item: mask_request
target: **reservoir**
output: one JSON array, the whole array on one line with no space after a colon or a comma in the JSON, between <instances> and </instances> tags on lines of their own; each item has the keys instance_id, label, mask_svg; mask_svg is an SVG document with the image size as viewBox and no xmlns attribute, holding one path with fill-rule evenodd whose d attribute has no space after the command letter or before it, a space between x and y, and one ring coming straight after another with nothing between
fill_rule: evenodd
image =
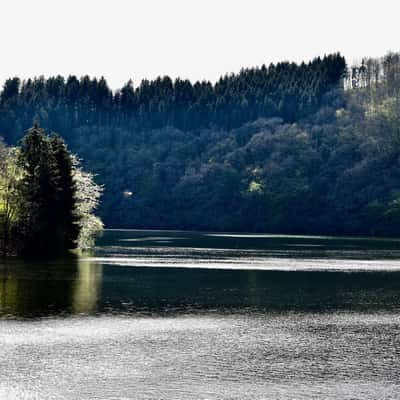
<instances>
[{"instance_id":1,"label":"reservoir","mask_svg":"<svg viewBox=\"0 0 400 400\"><path fill-rule=\"evenodd\" d=\"M400 239L381 239L160 231L108 230L99 240L93 252L74 258L52 262L25 263L15 260L0 263L0 399L172 399L235 399L239 400L284 399L397 399L400 391Z\"/></svg>"}]
</instances>

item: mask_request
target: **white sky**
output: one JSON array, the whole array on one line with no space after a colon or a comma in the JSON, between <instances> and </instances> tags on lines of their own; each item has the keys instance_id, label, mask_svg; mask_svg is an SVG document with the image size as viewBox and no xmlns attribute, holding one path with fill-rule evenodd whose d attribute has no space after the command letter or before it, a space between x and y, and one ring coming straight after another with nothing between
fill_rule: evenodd
<instances>
[{"instance_id":1,"label":"white sky","mask_svg":"<svg viewBox=\"0 0 400 400\"><path fill-rule=\"evenodd\" d=\"M75 75L105 76L113 90L132 78L136 86L143 79L167 74L174 77L215 80L225 72L236 72L245 67L286 60L295 61L308 60L316 56L339 51L351 61L365 55L380 56L390 50L400 50L400 0L162 0L0 0L0 83L10 76L25 78L40 75Z\"/></svg>"}]
</instances>

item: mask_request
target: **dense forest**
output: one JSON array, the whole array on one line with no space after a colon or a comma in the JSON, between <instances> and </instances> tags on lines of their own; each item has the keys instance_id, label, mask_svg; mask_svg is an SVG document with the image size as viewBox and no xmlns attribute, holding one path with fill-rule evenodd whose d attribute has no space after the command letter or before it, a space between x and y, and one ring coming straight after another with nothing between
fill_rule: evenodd
<instances>
[{"instance_id":1,"label":"dense forest","mask_svg":"<svg viewBox=\"0 0 400 400\"><path fill-rule=\"evenodd\" d=\"M341 55L335 54L300 64L285 62L243 70L239 73L224 76L214 84L161 77L153 81L144 80L137 87L130 81L118 91L112 92L104 79L71 76L66 79L60 76L22 81L17 78L7 80L0 95L0 134L9 145L16 145L35 117L49 131L59 131L71 150L82 158L84 167L98 175L95 179L106 187L99 213L107 227L196 229L226 231L256 231L290 233L399 235L400 229L400 54L391 53L380 59L365 59L360 64L349 67Z\"/></svg>"}]
</instances>

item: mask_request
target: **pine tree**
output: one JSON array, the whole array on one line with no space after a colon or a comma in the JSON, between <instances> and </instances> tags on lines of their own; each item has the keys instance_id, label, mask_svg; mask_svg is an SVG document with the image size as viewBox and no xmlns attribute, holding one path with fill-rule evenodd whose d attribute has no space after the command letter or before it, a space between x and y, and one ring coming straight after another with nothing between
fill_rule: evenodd
<instances>
[{"instance_id":1,"label":"pine tree","mask_svg":"<svg viewBox=\"0 0 400 400\"><path fill-rule=\"evenodd\" d=\"M79 232L78 218L76 212L76 185L73 176L73 166L71 156L63 139L55 133L50 139L51 150L56 162L58 174L57 184L58 188L56 202L54 206L57 218L57 228L59 244L60 248L66 250L75 248Z\"/></svg>"},{"instance_id":2,"label":"pine tree","mask_svg":"<svg viewBox=\"0 0 400 400\"><path fill-rule=\"evenodd\" d=\"M21 254L28 257L41 257L58 255L65 252L64 235L62 231L62 222L65 218L59 214L60 196L62 192L60 185L61 180L57 160L49 140L42 129L35 123L22 140L21 150L19 159L24 175L20 185L21 197L23 201L20 230L21 234Z\"/></svg>"}]
</instances>

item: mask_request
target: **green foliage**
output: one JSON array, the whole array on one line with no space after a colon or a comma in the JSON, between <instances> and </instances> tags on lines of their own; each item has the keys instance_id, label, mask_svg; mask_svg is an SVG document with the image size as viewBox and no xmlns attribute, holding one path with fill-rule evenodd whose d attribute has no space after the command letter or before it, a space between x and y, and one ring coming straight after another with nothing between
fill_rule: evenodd
<instances>
[{"instance_id":1,"label":"green foliage","mask_svg":"<svg viewBox=\"0 0 400 400\"><path fill-rule=\"evenodd\" d=\"M34 256L62 254L67 250L64 246L62 222L63 217L58 215L59 209L58 205L60 201L59 195L62 190L59 184L60 172L58 163L50 141L42 129L35 124L33 128L29 129L22 141L19 162L24 173L21 183L21 196L23 200L23 208L20 222L22 253L27 256Z\"/></svg>"},{"instance_id":2,"label":"green foliage","mask_svg":"<svg viewBox=\"0 0 400 400\"><path fill-rule=\"evenodd\" d=\"M20 216L21 208L21 202L19 192L19 185L22 175L18 165L18 150L14 148L7 148L0 139L0 255L7 256L13 252L13 239L16 234L16 227Z\"/></svg>"},{"instance_id":3,"label":"green foliage","mask_svg":"<svg viewBox=\"0 0 400 400\"><path fill-rule=\"evenodd\" d=\"M77 238L77 247L82 250L90 248L94 246L94 238L101 233L103 229L103 224L100 218L96 217L94 213L99 204L99 200L103 192L103 188L95 183L93 174L83 171L80 165L79 159L75 155L72 159L73 165L73 178L76 188L76 203L75 210L79 225L79 234Z\"/></svg>"},{"instance_id":4,"label":"green foliage","mask_svg":"<svg viewBox=\"0 0 400 400\"><path fill-rule=\"evenodd\" d=\"M82 171L74 156L70 154L63 140L57 134L50 137L36 123L28 131L21 143L21 147L17 149L8 149L0 143L0 162L1 166L0 181L0 248L3 255L18 254L32 258L42 258L60 256L83 244L88 247L94 234L102 229L101 221L92 214L101 194L100 188L93 182L93 176Z\"/></svg>"},{"instance_id":5,"label":"green foliage","mask_svg":"<svg viewBox=\"0 0 400 400\"><path fill-rule=\"evenodd\" d=\"M58 228L57 235L63 249L70 249L75 248L80 231L79 216L76 211L77 207L77 202L76 183L74 177L73 165L72 158L62 138L57 135L53 135L49 140L52 153L55 159L58 171L58 175L57 184L58 188L56 201L53 206L54 212L58 220Z\"/></svg>"},{"instance_id":6,"label":"green foliage","mask_svg":"<svg viewBox=\"0 0 400 400\"><path fill-rule=\"evenodd\" d=\"M399 235L400 231L398 220L398 201L400 190L400 57L393 53L381 59L365 59L361 65L348 69L343 83L346 64L340 54L318 58L307 64L282 63L243 70L239 74L222 77L216 84L159 78L153 81L144 81L136 88L131 81L113 95L104 80L71 77L39 78L22 82L12 79L6 84L0 106L0 128L9 143L17 142L22 127L27 127L35 114L47 128L60 132L70 148L85 160L83 165L95 173L106 191L98 212L108 227L165 228L303 233ZM77 200L81 234L78 239L84 248L88 242L82 221L94 231L101 226L92 216L100 189L97 185L88 197L96 200L92 208L87 200ZM75 181L77 194L90 185L83 183L88 176L76 173Z\"/></svg>"},{"instance_id":7,"label":"green foliage","mask_svg":"<svg viewBox=\"0 0 400 400\"><path fill-rule=\"evenodd\" d=\"M303 118L317 111L325 94L341 80L345 69L345 60L338 53L322 58L317 58L307 64L303 63L299 65L286 62L242 70L239 74L226 75L213 85L209 82L197 82L193 84L186 80L177 79L173 82L169 77L160 77L153 81L144 80L137 88L130 81L113 95L104 79L91 79L87 76L80 78L72 76L65 79L59 76L46 79L42 77L27 80L22 82L17 78L7 80L0 96L0 122L1 132L9 143L13 143L20 138L21 129L29 127L33 118L38 115L42 125L60 133L70 143L75 137L74 130L84 126L110 128L116 127L126 129L132 133L171 126L185 131L213 127L228 129L234 128L261 117L266 118L278 116L289 122ZM116 144L112 139L110 145Z\"/></svg>"}]
</instances>

